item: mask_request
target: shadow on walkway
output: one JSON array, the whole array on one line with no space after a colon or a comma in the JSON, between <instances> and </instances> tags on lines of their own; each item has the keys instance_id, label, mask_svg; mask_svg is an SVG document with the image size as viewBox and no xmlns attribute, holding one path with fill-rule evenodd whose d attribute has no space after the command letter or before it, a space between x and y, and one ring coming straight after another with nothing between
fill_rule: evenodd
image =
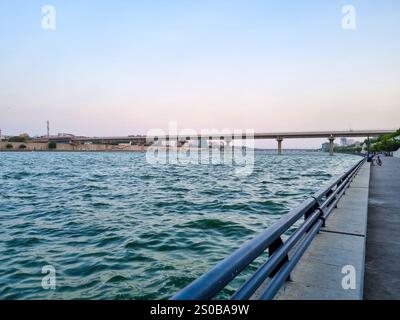
<instances>
[{"instance_id":1,"label":"shadow on walkway","mask_svg":"<svg viewBox=\"0 0 400 320\"><path fill-rule=\"evenodd\" d=\"M368 210L368 218L366 251L365 277L364 284L364 299L400 299L400 158L389 158L381 157L383 164L382 166L372 166L371 171Z\"/></svg>"}]
</instances>

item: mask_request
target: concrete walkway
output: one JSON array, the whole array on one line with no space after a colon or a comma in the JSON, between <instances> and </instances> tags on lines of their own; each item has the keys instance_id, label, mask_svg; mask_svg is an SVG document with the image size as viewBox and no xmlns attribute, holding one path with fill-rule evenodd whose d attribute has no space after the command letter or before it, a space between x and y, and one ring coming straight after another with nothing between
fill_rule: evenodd
<instances>
[{"instance_id":1,"label":"concrete walkway","mask_svg":"<svg viewBox=\"0 0 400 320\"><path fill-rule=\"evenodd\" d=\"M375 166L371 166L371 172L368 213L366 252L365 279L364 284L364 299L400 299L400 158L388 158L382 157L383 167Z\"/></svg>"},{"instance_id":2,"label":"concrete walkway","mask_svg":"<svg viewBox=\"0 0 400 320\"><path fill-rule=\"evenodd\" d=\"M326 225L315 238L291 274L291 281L286 282L274 299L285 300L358 300L363 298L363 291L365 256L365 243L367 228L368 192L370 177L370 163L365 163L338 204L326 221ZM354 269L355 287L343 287L342 282L349 266Z\"/></svg>"}]
</instances>

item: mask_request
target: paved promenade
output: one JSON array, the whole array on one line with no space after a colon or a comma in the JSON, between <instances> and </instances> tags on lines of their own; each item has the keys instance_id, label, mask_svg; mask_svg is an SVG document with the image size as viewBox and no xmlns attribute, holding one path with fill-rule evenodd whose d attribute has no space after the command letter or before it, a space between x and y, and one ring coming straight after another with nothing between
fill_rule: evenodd
<instances>
[{"instance_id":1,"label":"paved promenade","mask_svg":"<svg viewBox=\"0 0 400 320\"><path fill-rule=\"evenodd\" d=\"M370 163L365 163L338 204L326 221L326 225L317 235L291 274L291 280L282 287L275 299L284 300L359 300L363 298L363 291L365 256L365 243L367 227L368 198L370 175ZM342 283L344 275L343 270L344 266L352 266L355 271L355 288L343 288Z\"/></svg>"},{"instance_id":2,"label":"paved promenade","mask_svg":"<svg viewBox=\"0 0 400 320\"><path fill-rule=\"evenodd\" d=\"M364 288L364 299L400 299L400 158L388 158L382 157L383 167L371 166L371 173L368 210L367 238L366 247L366 258Z\"/></svg>"}]
</instances>

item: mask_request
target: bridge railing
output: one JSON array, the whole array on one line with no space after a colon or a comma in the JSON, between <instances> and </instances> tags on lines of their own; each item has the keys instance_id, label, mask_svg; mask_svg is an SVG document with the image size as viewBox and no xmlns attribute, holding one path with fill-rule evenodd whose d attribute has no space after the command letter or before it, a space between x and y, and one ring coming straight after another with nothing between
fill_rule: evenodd
<instances>
[{"instance_id":1,"label":"bridge railing","mask_svg":"<svg viewBox=\"0 0 400 320\"><path fill-rule=\"evenodd\" d=\"M230 298L234 300L245 300L253 296L256 291L259 298L265 300L272 299L290 276L290 274L318 232L321 228L359 170L366 160L365 157L346 172L338 177L331 180L327 186L320 190L284 216L274 224L247 242L210 270L198 278L170 299L175 300L205 300L212 299L255 260L268 249L268 258L236 291ZM282 236L296 223L300 224L284 243ZM266 286L260 287L268 277L270 280ZM290 259L288 255L290 251Z\"/></svg>"}]
</instances>

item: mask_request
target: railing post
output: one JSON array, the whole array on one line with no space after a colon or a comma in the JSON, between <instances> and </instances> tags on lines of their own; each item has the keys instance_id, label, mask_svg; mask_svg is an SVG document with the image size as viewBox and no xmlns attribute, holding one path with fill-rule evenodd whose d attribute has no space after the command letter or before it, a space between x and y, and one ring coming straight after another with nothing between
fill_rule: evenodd
<instances>
[{"instance_id":1,"label":"railing post","mask_svg":"<svg viewBox=\"0 0 400 320\"><path fill-rule=\"evenodd\" d=\"M343 194L343 188L347 188L365 160L365 158L323 189L317 192L311 197L307 199L298 207L293 209L274 224L253 239L248 241L228 257L176 294L172 299L176 300L185 299L211 299L252 263L256 259L268 249L269 257L232 297L237 298L249 298L264 282L268 276L272 279L261 297L263 299L272 299L285 280L290 280L290 274L309 245L321 227L325 226L325 222ZM283 242L282 237L302 216L305 220L300 227Z\"/></svg>"},{"instance_id":2,"label":"railing post","mask_svg":"<svg viewBox=\"0 0 400 320\"><path fill-rule=\"evenodd\" d=\"M281 237L279 237L273 242L272 242L268 248L269 257L271 257L283 244ZM269 277L272 278L274 277L277 272L279 272L279 271L283 265L289 261L288 255L286 255L277 266L270 274ZM290 280L290 274L288 278L287 280Z\"/></svg>"}]
</instances>

